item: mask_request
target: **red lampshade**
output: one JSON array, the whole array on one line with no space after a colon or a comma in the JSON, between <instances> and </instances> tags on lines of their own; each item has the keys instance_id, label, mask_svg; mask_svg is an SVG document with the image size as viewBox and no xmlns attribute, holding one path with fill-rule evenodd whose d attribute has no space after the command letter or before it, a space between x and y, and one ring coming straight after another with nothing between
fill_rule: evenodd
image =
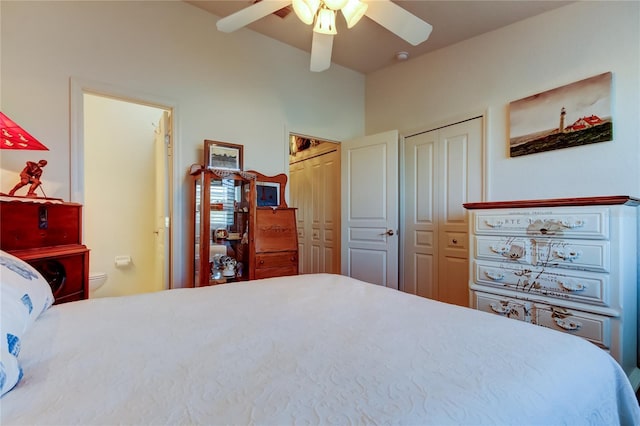
<instances>
[{"instance_id":1,"label":"red lampshade","mask_svg":"<svg viewBox=\"0 0 640 426\"><path fill-rule=\"evenodd\" d=\"M41 143L17 124L7 117L4 113L0 112L0 149L33 150L48 150L48 148Z\"/></svg>"}]
</instances>

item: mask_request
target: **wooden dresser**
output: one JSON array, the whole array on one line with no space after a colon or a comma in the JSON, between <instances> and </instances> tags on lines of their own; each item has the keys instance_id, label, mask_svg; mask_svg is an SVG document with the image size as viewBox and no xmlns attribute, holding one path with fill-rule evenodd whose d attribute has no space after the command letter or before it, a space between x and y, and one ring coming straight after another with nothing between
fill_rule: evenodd
<instances>
[{"instance_id":1,"label":"wooden dresser","mask_svg":"<svg viewBox=\"0 0 640 426\"><path fill-rule=\"evenodd\" d=\"M585 338L609 352L624 369L637 390L640 380L638 341L638 207L640 199L624 196L611 196L464 204L471 212L470 233L473 237L470 246L470 288L471 306L477 309Z\"/></svg>"},{"instance_id":2,"label":"wooden dresser","mask_svg":"<svg viewBox=\"0 0 640 426\"><path fill-rule=\"evenodd\" d=\"M298 274L298 237L296 223L296 208L284 208L256 207L254 241L255 250L254 275L255 279Z\"/></svg>"},{"instance_id":3,"label":"wooden dresser","mask_svg":"<svg viewBox=\"0 0 640 426\"><path fill-rule=\"evenodd\" d=\"M0 202L0 249L24 260L36 268L51 285L56 304L84 299L88 298L89 250L81 243L82 235L82 205L75 203L68 203L56 200L15 198L4 197Z\"/></svg>"}]
</instances>

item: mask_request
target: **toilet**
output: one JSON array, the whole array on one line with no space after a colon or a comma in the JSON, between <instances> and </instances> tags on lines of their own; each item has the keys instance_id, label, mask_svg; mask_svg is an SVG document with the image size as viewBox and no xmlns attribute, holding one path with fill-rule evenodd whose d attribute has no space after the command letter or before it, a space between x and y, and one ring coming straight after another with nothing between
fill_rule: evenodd
<instances>
[{"instance_id":1,"label":"toilet","mask_svg":"<svg viewBox=\"0 0 640 426\"><path fill-rule=\"evenodd\" d=\"M92 292L103 286L106 281L107 277L107 274L103 272L97 272L93 273L90 273L89 278L89 290Z\"/></svg>"}]
</instances>

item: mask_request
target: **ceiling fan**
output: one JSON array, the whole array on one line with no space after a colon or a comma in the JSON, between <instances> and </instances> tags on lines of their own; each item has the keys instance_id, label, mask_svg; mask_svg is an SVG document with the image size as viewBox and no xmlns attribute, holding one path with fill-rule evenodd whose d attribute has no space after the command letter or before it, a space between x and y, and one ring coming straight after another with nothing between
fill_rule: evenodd
<instances>
[{"instance_id":1,"label":"ceiling fan","mask_svg":"<svg viewBox=\"0 0 640 426\"><path fill-rule=\"evenodd\" d=\"M281 9L291 5L299 19L308 25L314 24L312 41L310 70L318 73L330 68L334 34L337 34L335 21L338 10L344 17L348 28L352 28L362 17L366 16L411 44L415 46L427 40L432 30L431 25L389 0L262 0L258 0L253 4L219 20L216 25L218 30L224 32L232 32Z\"/></svg>"}]
</instances>

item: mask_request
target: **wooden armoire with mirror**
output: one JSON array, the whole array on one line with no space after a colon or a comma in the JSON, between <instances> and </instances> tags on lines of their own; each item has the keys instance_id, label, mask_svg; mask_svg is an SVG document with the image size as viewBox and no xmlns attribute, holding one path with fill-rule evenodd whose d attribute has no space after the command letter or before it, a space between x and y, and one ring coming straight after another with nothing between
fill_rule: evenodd
<instances>
[{"instance_id":1,"label":"wooden armoire with mirror","mask_svg":"<svg viewBox=\"0 0 640 426\"><path fill-rule=\"evenodd\" d=\"M251 265L253 261L252 233L255 215L255 174L224 169L206 169L202 167L193 167L191 173L192 184L193 258L193 287L248 280L253 278Z\"/></svg>"},{"instance_id":2,"label":"wooden armoire with mirror","mask_svg":"<svg viewBox=\"0 0 640 426\"><path fill-rule=\"evenodd\" d=\"M255 171L239 171L223 169L208 169L195 165L190 172L192 181L193 279L193 286L197 287L280 276L298 274L298 236L296 224L296 209L287 207L284 197L287 175L267 176Z\"/></svg>"}]
</instances>

